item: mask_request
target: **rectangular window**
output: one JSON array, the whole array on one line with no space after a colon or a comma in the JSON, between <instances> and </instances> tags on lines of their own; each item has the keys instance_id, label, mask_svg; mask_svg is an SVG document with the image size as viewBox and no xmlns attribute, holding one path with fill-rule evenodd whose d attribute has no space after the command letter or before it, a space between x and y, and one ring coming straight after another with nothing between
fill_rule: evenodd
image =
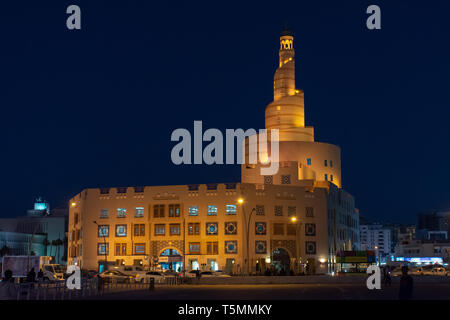
<instances>
[{"instance_id":1,"label":"rectangular window","mask_svg":"<svg viewBox=\"0 0 450 320\"><path fill-rule=\"evenodd\" d=\"M333 181L333 176L334 175L330 174L330 181Z\"/></svg>"},{"instance_id":2,"label":"rectangular window","mask_svg":"<svg viewBox=\"0 0 450 320\"><path fill-rule=\"evenodd\" d=\"M200 243L198 242L190 242L189 245L189 250L190 254L200 254Z\"/></svg>"},{"instance_id":3,"label":"rectangular window","mask_svg":"<svg viewBox=\"0 0 450 320\"><path fill-rule=\"evenodd\" d=\"M324 162L324 166L327 167L327 160L325 158Z\"/></svg>"},{"instance_id":4,"label":"rectangular window","mask_svg":"<svg viewBox=\"0 0 450 320\"><path fill-rule=\"evenodd\" d=\"M100 190L100 194L109 194L109 188L101 188Z\"/></svg>"},{"instance_id":5,"label":"rectangular window","mask_svg":"<svg viewBox=\"0 0 450 320\"><path fill-rule=\"evenodd\" d=\"M134 236L145 236L145 224L135 224L134 227Z\"/></svg>"},{"instance_id":6,"label":"rectangular window","mask_svg":"<svg viewBox=\"0 0 450 320\"><path fill-rule=\"evenodd\" d=\"M281 184L291 184L291 176L289 175L282 175L281 178Z\"/></svg>"},{"instance_id":7,"label":"rectangular window","mask_svg":"<svg viewBox=\"0 0 450 320\"><path fill-rule=\"evenodd\" d=\"M120 194L126 193L127 189L126 187L120 187L118 188L117 189L117 193Z\"/></svg>"},{"instance_id":8,"label":"rectangular window","mask_svg":"<svg viewBox=\"0 0 450 320\"><path fill-rule=\"evenodd\" d=\"M137 193L143 193L144 191L144 186L136 186L138 187L134 187L134 192Z\"/></svg>"},{"instance_id":9,"label":"rectangular window","mask_svg":"<svg viewBox=\"0 0 450 320\"><path fill-rule=\"evenodd\" d=\"M180 215L180 205L178 204L170 204L169 207L169 217L179 217Z\"/></svg>"},{"instance_id":10,"label":"rectangular window","mask_svg":"<svg viewBox=\"0 0 450 320\"><path fill-rule=\"evenodd\" d=\"M143 254L141 255L145 254L145 243L136 243L134 246L134 254L138 255Z\"/></svg>"},{"instance_id":11,"label":"rectangular window","mask_svg":"<svg viewBox=\"0 0 450 320\"><path fill-rule=\"evenodd\" d=\"M307 158L307 165L311 165L311 158Z\"/></svg>"},{"instance_id":12,"label":"rectangular window","mask_svg":"<svg viewBox=\"0 0 450 320\"><path fill-rule=\"evenodd\" d=\"M326 173L324 176L324 180L327 181L328 181L328 176Z\"/></svg>"},{"instance_id":13,"label":"rectangular window","mask_svg":"<svg viewBox=\"0 0 450 320\"><path fill-rule=\"evenodd\" d=\"M109 253L109 243L98 243L98 255L106 255L104 254L108 255Z\"/></svg>"},{"instance_id":14,"label":"rectangular window","mask_svg":"<svg viewBox=\"0 0 450 320\"><path fill-rule=\"evenodd\" d=\"M198 216L198 207L196 206L190 206L189 209L189 216Z\"/></svg>"},{"instance_id":15,"label":"rectangular window","mask_svg":"<svg viewBox=\"0 0 450 320\"><path fill-rule=\"evenodd\" d=\"M273 226L273 234L276 235L284 235L284 224L280 223L274 223Z\"/></svg>"},{"instance_id":16,"label":"rectangular window","mask_svg":"<svg viewBox=\"0 0 450 320\"><path fill-rule=\"evenodd\" d=\"M293 224L288 224L287 227L287 235L296 235L296 233L297 225Z\"/></svg>"},{"instance_id":17,"label":"rectangular window","mask_svg":"<svg viewBox=\"0 0 450 320\"><path fill-rule=\"evenodd\" d=\"M333 167L333 163L331 159L330 162L330 167Z\"/></svg>"},{"instance_id":18,"label":"rectangular window","mask_svg":"<svg viewBox=\"0 0 450 320\"><path fill-rule=\"evenodd\" d=\"M188 226L188 234L191 235L199 235L200 231L200 223L189 223Z\"/></svg>"},{"instance_id":19,"label":"rectangular window","mask_svg":"<svg viewBox=\"0 0 450 320\"><path fill-rule=\"evenodd\" d=\"M140 218L144 216L144 207L136 207L135 210L135 216L136 218Z\"/></svg>"},{"instance_id":20,"label":"rectangular window","mask_svg":"<svg viewBox=\"0 0 450 320\"><path fill-rule=\"evenodd\" d=\"M117 208L117 217L120 218L125 218L126 216L126 208Z\"/></svg>"},{"instance_id":21,"label":"rectangular window","mask_svg":"<svg viewBox=\"0 0 450 320\"><path fill-rule=\"evenodd\" d=\"M207 242L207 254L213 255L217 255L218 253L218 242Z\"/></svg>"},{"instance_id":22,"label":"rectangular window","mask_svg":"<svg viewBox=\"0 0 450 320\"><path fill-rule=\"evenodd\" d=\"M296 216L296 206L288 206L288 215L289 217L294 216Z\"/></svg>"},{"instance_id":23,"label":"rectangular window","mask_svg":"<svg viewBox=\"0 0 450 320\"><path fill-rule=\"evenodd\" d=\"M126 255L126 247L127 247L126 243L116 243L115 248L115 255L118 256L122 256Z\"/></svg>"},{"instance_id":24,"label":"rectangular window","mask_svg":"<svg viewBox=\"0 0 450 320\"><path fill-rule=\"evenodd\" d=\"M164 205L154 205L154 218L163 218L164 216Z\"/></svg>"},{"instance_id":25,"label":"rectangular window","mask_svg":"<svg viewBox=\"0 0 450 320\"><path fill-rule=\"evenodd\" d=\"M101 209L100 212L100 218L102 219L109 218L109 209Z\"/></svg>"},{"instance_id":26,"label":"rectangular window","mask_svg":"<svg viewBox=\"0 0 450 320\"><path fill-rule=\"evenodd\" d=\"M256 215L265 215L264 205L256 205Z\"/></svg>"},{"instance_id":27,"label":"rectangular window","mask_svg":"<svg viewBox=\"0 0 450 320\"><path fill-rule=\"evenodd\" d=\"M312 207L306 207L306 217L314 217L314 208Z\"/></svg>"},{"instance_id":28,"label":"rectangular window","mask_svg":"<svg viewBox=\"0 0 450 320\"><path fill-rule=\"evenodd\" d=\"M217 214L217 206L213 205L208 205L208 216L216 216Z\"/></svg>"},{"instance_id":29,"label":"rectangular window","mask_svg":"<svg viewBox=\"0 0 450 320\"><path fill-rule=\"evenodd\" d=\"M169 225L170 235L180 235L180 224L171 224Z\"/></svg>"},{"instance_id":30,"label":"rectangular window","mask_svg":"<svg viewBox=\"0 0 450 320\"><path fill-rule=\"evenodd\" d=\"M127 235L127 225L116 225L116 237L126 237Z\"/></svg>"},{"instance_id":31,"label":"rectangular window","mask_svg":"<svg viewBox=\"0 0 450 320\"><path fill-rule=\"evenodd\" d=\"M283 214L283 207L281 206L275 206L274 208L274 212L275 216L282 216Z\"/></svg>"},{"instance_id":32,"label":"rectangular window","mask_svg":"<svg viewBox=\"0 0 450 320\"><path fill-rule=\"evenodd\" d=\"M109 237L109 225L99 225L98 228L98 237Z\"/></svg>"},{"instance_id":33,"label":"rectangular window","mask_svg":"<svg viewBox=\"0 0 450 320\"><path fill-rule=\"evenodd\" d=\"M163 224L155 224L155 235L165 235L165 225Z\"/></svg>"},{"instance_id":34,"label":"rectangular window","mask_svg":"<svg viewBox=\"0 0 450 320\"><path fill-rule=\"evenodd\" d=\"M236 205L226 205L226 215L235 215L237 210L236 207Z\"/></svg>"}]
</instances>

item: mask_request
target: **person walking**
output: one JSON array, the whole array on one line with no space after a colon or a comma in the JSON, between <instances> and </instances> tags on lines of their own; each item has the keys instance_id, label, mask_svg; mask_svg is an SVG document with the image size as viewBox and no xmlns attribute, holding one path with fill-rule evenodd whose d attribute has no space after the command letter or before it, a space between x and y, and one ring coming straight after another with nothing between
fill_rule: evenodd
<instances>
[{"instance_id":1,"label":"person walking","mask_svg":"<svg viewBox=\"0 0 450 320\"><path fill-rule=\"evenodd\" d=\"M391 284L391 281L390 268L391 267L387 266L385 268L385 277L384 281L385 286L389 286L390 288Z\"/></svg>"},{"instance_id":2,"label":"person walking","mask_svg":"<svg viewBox=\"0 0 450 320\"><path fill-rule=\"evenodd\" d=\"M31 283L35 282L36 274L34 270L34 267L32 268L31 269L27 275L27 282L31 282Z\"/></svg>"},{"instance_id":3,"label":"person walking","mask_svg":"<svg viewBox=\"0 0 450 320\"><path fill-rule=\"evenodd\" d=\"M8 269L8 270L5 271L3 280L0 283L0 300L13 300L17 299L17 290L15 285L13 281L13 275L12 271Z\"/></svg>"},{"instance_id":4,"label":"person walking","mask_svg":"<svg viewBox=\"0 0 450 320\"><path fill-rule=\"evenodd\" d=\"M408 300L412 299L413 291L413 281L412 277L408 274L408 267L403 265L402 270L402 276L400 280L399 297L400 300Z\"/></svg>"}]
</instances>

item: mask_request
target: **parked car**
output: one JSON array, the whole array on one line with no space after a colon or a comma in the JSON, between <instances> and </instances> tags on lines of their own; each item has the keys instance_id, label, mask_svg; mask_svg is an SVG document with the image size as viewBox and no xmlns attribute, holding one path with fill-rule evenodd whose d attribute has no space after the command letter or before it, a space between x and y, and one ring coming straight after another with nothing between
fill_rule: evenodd
<instances>
[{"instance_id":1,"label":"parked car","mask_svg":"<svg viewBox=\"0 0 450 320\"><path fill-rule=\"evenodd\" d=\"M204 271L202 272L201 273L201 277L203 278L218 277L215 273L214 271Z\"/></svg>"},{"instance_id":2,"label":"parked car","mask_svg":"<svg viewBox=\"0 0 450 320\"><path fill-rule=\"evenodd\" d=\"M150 271L143 274L137 274L135 279L137 282L146 283L150 282L150 278L154 278L155 279L155 283L160 283L164 281L165 277L161 272L155 271Z\"/></svg>"},{"instance_id":3,"label":"parked car","mask_svg":"<svg viewBox=\"0 0 450 320\"><path fill-rule=\"evenodd\" d=\"M148 270L146 270L141 266L136 266L132 265L128 266L122 265L118 265L120 266L112 266L107 269L110 270L116 270L122 272L123 274L135 276L138 274L143 275L145 275Z\"/></svg>"},{"instance_id":4,"label":"parked car","mask_svg":"<svg viewBox=\"0 0 450 320\"><path fill-rule=\"evenodd\" d=\"M125 274L120 271L116 270L107 270L98 275L106 282L112 282L125 283L132 282L135 278L134 276Z\"/></svg>"},{"instance_id":5,"label":"parked car","mask_svg":"<svg viewBox=\"0 0 450 320\"><path fill-rule=\"evenodd\" d=\"M230 275L226 273L222 270L218 270L214 271L215 275L219 277L231 277Z\"/></svg>"},{"instance_id":6,"label":"parked car","mask_svg":"<svg viewBox=\"0 0 450 320\"><path fill-rule=\"evenodd\" d=\"M443 267L436 267L431 270L431 275L442 276L448 276L450 274L448 270L447 270Z\"/></svg>"},{"instance_id":7,"label":"parked car","mask_svg":"<svg viewBox=\"0 0 450 320\"><path fill-rule=\"evenodd\" d=\"M98 276L98 272L95 270L88 270L82 269L81 272L82 277L89 279L94 278Z\"/></svg>"},{"instance_id":8,"label":"parked car","mask_svg":"<svg viewBox=\"0 0 450 320\"><path fill-rule=\"evenodd\" d=\"M402 276L402 268L401 266L399 267L395 267L395 268L390 270L390 273L391 277L395 277Z\"/></svg>"},{"instance_id":9,"label":"parked car","mask_svg":"<svg viewBox=\"0 0 450 320\"><path fill-rule=\"evenodd\" d=\"M195 278L197 274L197 270L192 270L188 272L186 272L185 276L191 278Z\"/></svg>"},{"instance_id":10,"label":"parked car","mask_svg":"<svg viewBox=\"0 0 450 320\"><path fill-rule=\"evenodd\" d=\"M181 273L169 270L167 270L162 273L165 277L171 277L182 276L183 274Z\"/></svg>"}]
</instances>

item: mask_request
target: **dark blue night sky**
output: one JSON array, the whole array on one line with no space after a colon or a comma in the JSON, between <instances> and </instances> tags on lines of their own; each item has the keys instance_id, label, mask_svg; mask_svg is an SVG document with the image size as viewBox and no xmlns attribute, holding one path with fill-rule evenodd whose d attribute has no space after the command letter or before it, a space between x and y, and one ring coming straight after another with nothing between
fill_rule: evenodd
<instances>
[{"instance_id":1,"label":"dark blue night sky","mask_svg":"<svg viewBox=\"0 0 450 320\"><path fill-rule=\"evenodd\" d=\"M424 210L450 210L450 175L449 82L450 66L449 23L450 1L283 1L240 3L212 1L197 4L193 2L113 1L3 1L0 5L0 66L1 146L2 154L0 194L3 206L1 216L23 215L31 206L35 197L42 194L54 207L64 205L68 199L86 187L178 184L240 181L240 166L175 166L170 162L171 133L176 127L192 130L193 120L202 120L205 128L264 128L264 111L273 94L273 74L277 66L279 33L286 22L295 34L297 88L305 90L306 123L315 127L316 140L340 145L342 152L344 188L354 195L361 214L382 221L415 222L417 213ZM66 7L72 4L80 5L82 12L82 31L69 31L66 27ZM382 14L382 30L369 31L366 27L366 7L371 4L379 4Z\"/></svg>"}]
</instances>

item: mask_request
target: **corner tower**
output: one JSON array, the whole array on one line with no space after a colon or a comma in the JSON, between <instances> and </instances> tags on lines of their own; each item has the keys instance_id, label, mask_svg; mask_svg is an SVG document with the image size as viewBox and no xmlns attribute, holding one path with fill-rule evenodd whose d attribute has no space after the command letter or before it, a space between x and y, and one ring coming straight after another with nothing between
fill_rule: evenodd
<instances>
[{"instance_id":1,"label":"corner tower","mask_svg":"<svg viewBox=\"0 0 450 320\"><path fill-rule=\"evenodd\" d=\"M296 88L295 81L295 62L294 39L293 33L289 30L283 30L280 36L279 55L279 63L274 75L274 94L273 101L266 106L265 113L265 126L268 131L275 129L279 129L279 172L273 176L264 176L260 174L259 168L268 164L242 165L241 177L243 183L270 184L286 184L318 187L328 187L330 182L340 188L342 187L341 170L340 148L333 144L317 142L314 138L314 128L305 126L305 115L304 92ZM248 141L246 141L246 159L248 159Z\"/></svg>"},{"instance_id":2,"label":"corner tower","mask_svg":"<svg viewBox=\"0 0 450 320\"><path fill-rule=\"evenodd\" d=\"M289 30L283 30L280 37L279 60L279 66L276 71L274 77L274 100L266 107L265 116L265 123L266 129L278 129L280 133L280 141L314 141L314 131L313 127L305 127L304 92L295 88L295 62L294 39L292 32Z\"/></svg>"}]
</instances>

